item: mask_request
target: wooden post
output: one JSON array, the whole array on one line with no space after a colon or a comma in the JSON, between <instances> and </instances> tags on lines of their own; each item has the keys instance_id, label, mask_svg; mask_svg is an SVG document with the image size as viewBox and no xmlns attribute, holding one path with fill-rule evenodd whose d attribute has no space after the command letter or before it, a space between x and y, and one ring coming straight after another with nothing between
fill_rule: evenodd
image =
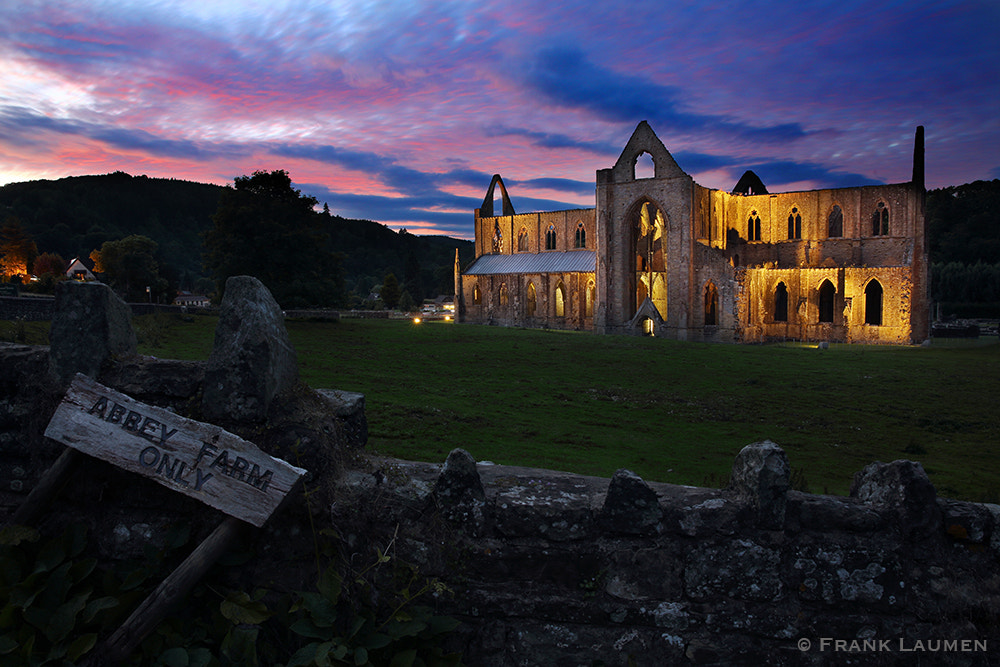
<instances>
[{"instance_id":1,"label":"wooden post","mask_svg":"<svg viewBox=\"0 0 1000 667\"><path fill-rule=\"evenodd\" d=\"M32 526L60 489L82 456L78 451L72 448L66 448L60 456L41 478L35 487L9 520L7 524Z\"/></svg>"}]
</instances>

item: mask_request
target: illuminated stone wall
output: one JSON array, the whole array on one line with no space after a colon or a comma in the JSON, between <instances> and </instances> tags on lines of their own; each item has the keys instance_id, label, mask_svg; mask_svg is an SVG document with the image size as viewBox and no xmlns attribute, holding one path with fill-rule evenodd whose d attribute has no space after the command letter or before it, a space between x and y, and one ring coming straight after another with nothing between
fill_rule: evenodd
<instances>
[{"instance_id":1,"label":"illuminated stone wall","mask_svg":"<svg viewBox=\"0 0 1000 667\"><path fill-rule=\"evenodd\" d=\"M757 342L780 339L901 344L920 343L929 336L929 281L922 182L783 193L731 193L702 187L682 170L645 121L638 126L613 167L596 173L596 208L516 215L475 217L477 255L518 253L518 237L525 229L529 244L522 252L545 252L545 233L550 225L557 231L557 249L570 249L578 220L586 226L588 245L598 253L595 274L463 276L459 318L465 321L506 325L593 329L599 333L651 334L682 340ZM574 290L564 319L555 317L553 308L529 314L523 306L528 282L544 286L547 299L558 280ZM593 278L596 290L593 317L581 316L582 291ZM783 282L789 302L787 317L775 317L776 287ZM636 179L635 163L644 154L653 158L653 177ZM922 174L922 137L919 130L914 162ZM500 284L507 285L510 301L499 304ZM868 307L880 293L882 306L876 314ZM481 302L475 303L474 290L479 285ZM490 184L488 210L493 212ZM831 288L819 289L828 279Z\"/></svg>"}]
</instances>

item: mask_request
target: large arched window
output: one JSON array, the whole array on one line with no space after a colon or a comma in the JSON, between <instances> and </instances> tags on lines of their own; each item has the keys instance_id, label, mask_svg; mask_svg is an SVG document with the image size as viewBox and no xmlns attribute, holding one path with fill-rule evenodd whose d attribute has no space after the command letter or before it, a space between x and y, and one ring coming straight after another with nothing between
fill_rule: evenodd
<instances>
[{"instance_id":1,"label":"large arched window","mask_svg":"<svg viewBox=\"0 0 1000 667\"><path fill-rule=\"evenodd\" d=\"M788 217L788 229L787 238L790 240L797 239L801 239L802 233L802 217L797 207L793 207Z\"/></svg>"},{"instance_id":2,"label":"large arched window","mask_svg":"<svg viewBox=\"0 0 1000 667\"><path fill-rule=\"evenodd\" d=\"M884 202L879 201L876 207L875 211L873 211L871 220L872 224L872 236L883 236L889 234L889 210Z\"/></svg>"},{"instance_id":3,"label":"large arched window","mask_svg":"<svg viewBox=\"0 0 1000 667\"><path fill-rule=\"evenodd\" d=\"M503 252L503 234L499 225L499 221L495 221L494 233L492 243L492 250L495 255Z\"/></svg>"},{"instance_id":4,"label":"large arched window","mask_svg":"<svg viewBox=\"0 0 1000 667\"><path fill-rule=\"evenodd\" d=\"M557 285L555 291L555 303L556 317L565 317L565 305L566 297L565 288L561 280Z\"/></svg>"},{"instance_id":5,"label":"large arched window","mask_svg":"<svg viewBox=\"0 0 1000 667\"><path fill-rule=\"evenodd\" d=\"M843 237L843 212L840 206L835 204L832 208L828 218L828 237L832 238Z\"/></svg>"},{"instance_id":6,"label":"large arched window","mask_svg":"<svg viewBox=\"0 0 1000 667\"><path fill-rule=\"evenodd\" d=\"M578 222L575 235L575 248L586 248L586 230L582 222Z\"/></svg>"},{"instance_id":7,"label":"large arched window","mask_svg":"<svg viewBox=\"0 0 1000 667\"><path fill-rule=\"evenodd\" d=\"M824 323L832 323L834 320L834 310L835 288L832 282L828 279L823 281L819 289L819 322Z\"/></svg>"},{"instance_id":8,"label":"large arched window","mask_svg":"<svg viewBox=\"0 0 1000 667\"><path fill-rule=\"evenodd\" d=\"M748 236L748 241L762 241L761 228L761 220L756 210L751 212L747 222Z\"/></svg>"},{"instance_id":9,"label":"large arched window","mask_svg":"<svg viewBox=\"0 0 1000 667\"><path fill-rule=\"evenodd\" d=\"M774 302L774 322L788 322L788 291L784 282L779 282L775 289Z\"/></svg>"},{"instance_id":10,"label":"large arched window","mask_svg":"<svg viewBox=\"0 0 1000 667\"><path fill-rule=\"evenodd\" d=\"M547 230L545 235L546 241L545 250L554 250L556 247L556 232L554 226L550 225Z\"/></svg>"},{"instance_id":11,"label":"large arched window","mask_svg":"<svg viewBox=\"0 0 1000 667\"><path fill-rule=\"evenodd\" d=\"M704 324L707 326L718 325L718 292L716 287L713 282L709 281L705 287L704 304Z\"/></svg>"},{"instance_id":12,"label":"large arched window","mask_svg":"<svg viewBox=\"0 0 1000 667\"><path fill-rule=\"evenodd\" d=\"M865 324L878 326L882 325L882 315L883 289L878 280L872 279L865 288Z\"/></svg>"},{"instance_id":13,"label":"large arched window","mask_svg":"<svg viewBox=\"0 0 1000 667\"><path fill-rule=\"evenodd\" d=\"M529 247L529 239L527 230L523 227L519 230L517 245L517 250L523 252L528 251Z\"/></svg>"},{"instance_id":14,"label":"large arched window","mask_svg":"<svg viewBox=\"0 0 1000 667\"><path fill-rule=\"evenodd\" d=\"M529 282L527 287L526 310L526 315L530 317L534 316L536 308L536 291L533 283Z\"/></svg>"},{"instance_id":15,"label":"large arched window","mask_svg":"<svg viewBox=\"0 0 1000 667\"><path fill-rule=\"evenodd\" d=\"M655 177L655 164L650 154L644 151L636 157L636 162L634 166L634 179L647 179Z\"/></svg>"}]
</instances>

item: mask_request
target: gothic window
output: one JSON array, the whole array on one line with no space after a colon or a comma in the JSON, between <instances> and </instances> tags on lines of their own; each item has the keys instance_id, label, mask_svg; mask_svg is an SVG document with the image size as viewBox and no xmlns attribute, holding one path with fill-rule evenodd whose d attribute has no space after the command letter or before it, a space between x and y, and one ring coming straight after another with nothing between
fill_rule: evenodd
<instances>
[{"instance_id":1,"label":"gothic window","mask_svg":"<svg viewBox=\"0 0 1000 667\"><path fill-rule=\"evenodd\" d=\"M528 234L526 229L522 227L518 234L518 238L517 249L522 252L528 251Z\"/></svg>"},{"instance_id":2,"label":"gothic window","mask_svg":"<svg viewBox=\"0 0 1000 667\"><path fill-rule=\"evenodd\" d=\"M882 312L883 288L876 279L872 279L865 288L865 324L880 326L882 323Z\"/></svg>"},{"instance_id":3,"label":"gothic window","mask_svg":"<svg viewBox=\"0 0 1000 667\"><path fill-rule=\"evenodd\" d=\"M475 284L473 294L473 305L481 305L482 301L482 298L479 286Z\"/></svg>"},{"instance_id":4,"label":"gothic window","mask_svg":"<svg viewBox=\"0 0 1000 667\"><path fill-rule=\"evenodd\" d=\"M877 205L875 210L872 214L872 236L883 236L889 234L889 211L884 202L880 201Z\"/></svg>"},{"instance_id":5,"label":"gothic window","mask_svg":"<svg viewBox=\"0 0 1000 667\"><path fill-rule=\"evenodd\" d=\"M802 219L797 207L793 207L788 217L788 236L787 234L788 240L801 239L802 227Z\"/></svg>"},{"instance_id":6,"label":"gothic window","mask_svg":"<svg viewBox=\"0 0 1000 667\"><path fill-rule=\"evenodd\" d=\"M556 232L554 226L550 225L547 231L545 237L546 241L545 250L554 250L556 247Z\"/></svg>"},{"instance_id":7,"label":"gothic window","mask_svg":"<svg viewBox=\"0 0 1000 667\"><path fill-rule=\"evenodd\" d=\"M536 291L533 283L529 282L527 290L527 294L526 313L528 317L534 316L536 308Z\"/></svg>"},{"instance_id":8,"label":"gothic window","mask_svg":"<svg viewBox=\"0 0 1000 667\"><path fill-rule=\"evenodd\" d=\"M711 281L707 283L705 290L704 315L704 324L707 326L717 325L718 293L716 286Z\"/></svg>"},{"instance_id":9,"label":"gothic window","mask_svg":"<svg viewBox=\"0 0 1000 667\"><path fill-rule=\"evenodd\" d=\"M748 236L748 241L762 241L761 228L761 219L755 210L751 212L747 222Z\"/></svg>"},{"instance_id":10,"label":"gothic window","mask_svg":"<svg viewBox=\"0 0 1000 667\"><path fill-rule=\"evenodd\" d=\"M834 309L835 287L829 280L824 280L819 289L819 322L822 323L826 322L831 324L834 320Z\"/></svg>"},{"instance_id":11,"label":"gothic window","mask_svg":"<svg viewBox=\"0 0 1000 667\"><path fill-rule=\"evenodd\" d=\"M587 285L585 296L585 317L593 317L593 310L595 290L595 284L593 281L589 281Z\"/></svg>"},{"instance_id":12,"label":"gothic window","mask_svg":"<svg viewBox=\"0 0 1000 667\"><path fill-rule=\"evenodd\" d=\"M507 287L505 283L502 283L499 290L499 302L501 306L507 306L509 302L509 297Z\"/></svg>"},{"instance_id":13,"label":"gothic window","mask_svg":"<svg viewBox=\"0 0 1000 667\"><path fill-rule=\"evenodd\" d=\"M634 170L634 179L647 179L655 177L655 165L651 155L646 152L641 152L636 158L636 162Z\"/></svg>"},{"instance_id":14,"label":"gothic window","mask_svg":"<svg viewBox=\"0 0 1000 667\"><path fill-rule=\"evenodd\" d=\"M839 205L834 205L829 215L828 222L828 237L832 238L843 237L843 211Z\"/></svg>"},{"instance_id":15,"label":"gothic window","mask_svg":"<svg viewBox=\"0 0 1000 667\"><path fill-rule=\"evenodd\" d=\"M586 230L582 222L578 222L576 230L575 239L575 248L586 248Z\"/></svg>"},{"instance_id":16,"label":"gothic window","mask_svg":"<svg viewBox=\"0 0 1000 667\"><path fill-rule=\"evenodd\" d=\"M565 317L565 288L561 280L556 286L555 295L555 301L556 317Z\"/></svg>"},{"instance_id":17,"label":"gothic window","mask_svg":"<svg viewBox=\"0 0 1000 667\"><path fill-rule=\"evenodd\" d=\"M492 253L497 254L502 253L503 249L503 235L499 225L499 221L495 221L495 226L492 243Z\"/></svg>"},{"instance_id":18,"label":"gothic window","mask_svg":"<svg viewBox=\"0 0 1000 667\"><path fill-rule=\"evenodd\" d=\"M775 290L774 303L774 322L788 322L788 291L784 282L779 282Z\"/></svg>"}]
</instances>

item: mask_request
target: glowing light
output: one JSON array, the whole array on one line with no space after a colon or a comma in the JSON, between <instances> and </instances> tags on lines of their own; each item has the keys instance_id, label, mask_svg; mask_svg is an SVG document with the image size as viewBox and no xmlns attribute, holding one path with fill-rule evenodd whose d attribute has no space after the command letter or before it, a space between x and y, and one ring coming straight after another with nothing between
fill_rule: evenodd
<instances>
[{"instance_id":1,"label":"glowing light","mask_svg":"<svg viewBox=\"0 0 1000 667\"><path fill-rule=\"evenodd\" d=\"M413 319L413 323L416 324L420 324L422 320L421 319L420 317L414 317Z\"/></svg>"}]
</instances>

